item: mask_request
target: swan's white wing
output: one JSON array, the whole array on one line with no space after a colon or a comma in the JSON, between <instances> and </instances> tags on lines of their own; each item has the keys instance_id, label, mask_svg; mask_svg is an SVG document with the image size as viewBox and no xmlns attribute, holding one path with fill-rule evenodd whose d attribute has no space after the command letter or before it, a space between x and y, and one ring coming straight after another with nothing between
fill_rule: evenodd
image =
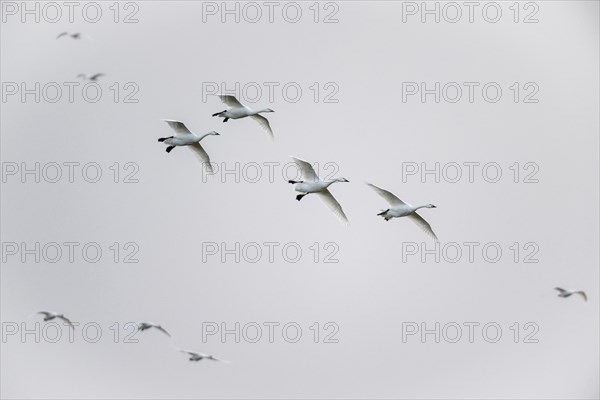
<instances>
[{"instance_id":1,"label":"swan's white wing","mask_svg":"<svg viewBox=\"0 0 600 400\"><path fill-rule=\"evenodd\" d=\"M574 292L581 295L586 302L587 302L587 297L585 293L586 292L580 291L576 291L578 292Z\"/></svg>"},{"instance_id":2,"label":"swan's white wing","mask_svg":"<svg viewBox=\"0 0 600 400\"><path fill-rule=\"evenodd\" d=\"M237 100L235 96L218 94L217 96L219 97L221 101L227 105L228 107L235 108L243 108L244 106Z\"/></svg>"},{"instance_id":3,"label":"swan's white wing","mask_svg":"<svg viewBox=\"0 0 600 400\"><path fill-rule=\"evenodd\" d=\"M259 123L262 128L270 135L271 139L274 139L274 136L268 120L263 116L257 114L251 116L252 119Z\"/></svg>"},{"instance_id":4,"label":"swan's white wing","mask_svg":"<svg viewBox=\"0 0 600 400\"><path fill-rule=\"evenodd\" d=\"M181 135L192 134L182 121L163 119L161 120L165 122L169 125L169 127L175 131L175 133Z\"/></svg>"},{"instance_id":5,"label":"swan's white wing","mask_svg":"<svg viewBox=\"0 0 600 400\"><path fill-rule=\"evenodd\" d=\"M69 32L64 32L60 33L57 37L57 39L62 37L69 34L67 33Z\"/></svg>"},{"instance_id":6,"label":"swan's white wing","mask_svg":"<svg viewBox=\"0 0 600 400\"><path fill-rule=\"evenodd\" d=\"M225 363L230 363L230 361L225 360L217 358L213 356L208 356L207 358L211 360Z\"/></svg>"},{"instance_id":7,"label":"swan's white wing","mask_svg":"<svg viewBox=\"0 0 600 400\"><path fill-rule=\"evenodd\" d=\"M163 326L157 325L159 326L155 326L155 328L161 331L167 335L167 336L171 337L171 335L163 328L161 327Z\"/></svg>"},{"instance_id":8,"label":"swan's white wing","mask_svg":"<svg viewBox=\"0 0 600 400\"><path fill-rule=\"evenodd\" d=\"M91 80L95 80L99 78L100 77L105 76L105 74L103 73L99 73L92 75L89 79Z\"/></svg>"},{"instance_id":9,"label":"swan's white wing","mask_svg":"<svg viewBox=\"0 0 600 400\"><path fill-rule=\"evenodd\" d=\"M367 185L374 189L374 190L390 204L390 206L399 206L406 205L406 203L405 203L396 196L390 192L386 190L380 188L372 184L368 183L367 184Z\"/></svg>"},{"instance_id":10,"label":"swan's white wing","mask_svg":"<svg viewBox=\"0 0 600 400\"><path fill-rule=\"evenodd\" d=\"M175 347L174 348L174 349L184 353L189 354L191 356L199 356L201 355L195 352L179 348Z\"/></svg>"},{"instance_id":11,"label":"swan's white wing","mask_svg":"<svg viewBox=\"0 0 600 400\"><path fill-rule=\"evenodd\" d=\"M54 314L46 311L41 311L36 314L40 314L43 315L47 317L52 315Z\"/></svg>"},{"instance_id":12,"label":"swan's white wing","mask_svg":"<svg viewBox=\"0 0 600 400\"><path fill-rule=\"evenodd\" d=\"M433 239L436 241L434 242L439 242L439 241L428 222L421 217L418 213L414 212L412 214L408 215L408 219L409 218L414 222L426 233Z\"/></svg>"},{"instance_id":13,"label":"swan's white wing","mask_svg":"<svg viewBox=\"0 0 600 400\"><path fill-rule=\"evenodd\" d=\"M211 165L209 156L200 144L199 142L193 144L188 146L200 160L205 166L206 170L211 174L214 174L213 170L212 165Z\"/></svg>"},{"instance_id":14,"label":"swan's white wing","mask_svg":"<svg viewBox=\"0 0 600 400\"><path fill-rule=\"evenodd\" d=\"M316 193L319 197L329 208L338 218L343 224L348 224L349 222L341 206L337 200L336 200L328 189L324 189L323 191Z\"/></svg>"},{"instance_id":15,"label":"swan's white wing","mask_svg":"<svg viewBox=\"0 0 600 400\"><path fill-rule=\"evenodd\" d=\"M562 294L568 291L564 289L559 287L555 287L554 289L558 291Z\"/></svg>"},{"instance_id":16,"label":"swan's white wing","mask_svg":"<svg viewBox=\"0 0 600 400\"><path fill-rule=\"evenodd\" d=\"M69 319L65 317L57 317L67 323L72 329L75 329L75 327Z\"/></svg>"},{"instance_id":17,"label":"swan's white wing","mask_svg":"<svg viewBox=\"0 0 600 400\"><path fill-rule=\"evenodd\" d=\"M293 157L291 157L292 159L300 169L302 176L304 180L309 181L315 182L319 181L319 177L318 177L310 163L306 161Z\"/></svg>"}]
</instances>

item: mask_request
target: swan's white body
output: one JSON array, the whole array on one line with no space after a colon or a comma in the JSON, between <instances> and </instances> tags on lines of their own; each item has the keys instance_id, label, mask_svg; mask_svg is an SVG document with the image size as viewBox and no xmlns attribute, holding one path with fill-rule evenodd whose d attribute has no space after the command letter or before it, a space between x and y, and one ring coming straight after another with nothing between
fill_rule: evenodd
<instances>
[{"instance_id":1,"label":"swan's white body","mask_svg":"<svg viewBox=\"0 0 600 400\"><path fill-rule=\"evenodd\" d=\"M293 157L291 157L300 170L304 181L288 181L296 186L294 186L296 191L302 193L296 197L298 201L308 194L317 194L318 196L340 220L342 223L347 224L348 220L341 206L328 189L331 184L338 182L350 182L344 178L340 178L324 181L319 178L310 163L306 161Z\"/></svg>"},{"instance_id":2,"label":"swan's white body","mask_svg":"<svg viewBox=\"0 0 600 400\"><path fill-rule=\"evenodd\" d=\"M103 73L97 73L89 76L85 74L82 73L77 76L79 78L93 82L95 82L101 77L105 76L105 74Z\"/></svg>"},{"instance_id":3,"label":"swan's white body","mask_svg":"<svg viewBox=\"0 0 600 400\"><path fill-rule=\"evenodd\" d=\"M140 322L138 325L138 330L143 331L152 328L159 330L164 333L168 336L172 336L160 325L156 324L152 322Z\"/></svg>"},{"instance_id":4,"label":"swan's white body","mask_svg":"<svg viewBox=\"0 0 600 400\"><path fill-rule=\"evenodd\" d=\"M36 314L39 314L44 315L43 321L47 322L52 320L56 318L61 320L65 322L73 329L75 329L75 328L71 321L62 314L54 312L42 311L41 311Z\"/></svg>"},{"instance_id":5,"label":"swan's white body","mask_svg":"<svg viewBox=\"0 0 600 400\"><path fill-rule=\"evenodd\" d=\"M574 294L578 294L586 301L587 301L587 297L584 291L577 291L569 290L558 287L556 287L555 290L559 291L558 297L566 298L569 297Z\"/></svg>"},{"instance_id":6,"label":"swan's white body","mask_svg":"<svg viewBox=\"0 0 600 400\"><path fill-rule=\"evenodd\" d=\"M414 222L431 237L438 243L438 239L428 222L423 219L416 211L421 208L436 208L434 205L430 204L419 206L413 206L401 200L389 191L382 189L372 184L368 183L367 185L374 189L374 190L390 204L390 208L387 209L378 214L388 221L393 218L407 217Z\"/></svg>"},{"instance_id":7,"label":"swan's white body","mask_svg":"<svg viewBox=\"0 0 600 400\"><path fill-rule=\"evenodd\" d=\"M316 193L321 192L326 189L332 184L336 182L348 182L342 178L337 178L339 179L334 179L326 181L322 181L310 182L305 181L298 183L294 186L295 190L302 193Z\"/></svg>"},{"instance_id":8,"label":"swan's white body","mask_svg":"<svg viewBox=\"0 0 600 400\"><path fill-rule=\"evenodd\" d=\"M78 40L82 38L92 39L89 36L80 32L71 33L67 32L63 32L59 34L56 39L58 39L62 37L67 36L72 37L70 38Z\"/></svg>"},{"instance_id":9,"label":"swan's white body","mask_svg":"<svg viewBox=\"0 0 600 400\"><path fill-rule=\"evenodd\" d=\"M229 363L229 361L219 359L211 355L206 354L187 350L175 348L179 351L185 353L189 355L189 361L201 361L205 359L216 361L220 362Z\"/></svg>"},{"instance_id":10,"label":"swan's white body","mask_svg":"<svg viewBox=\"0 0 600 400\"><path fill-rule=\"evenodd\" d=\"M169 146L165 151L170 152L174 147L181 146L188 146L199 158L205 166L208 172L212 174L213 170L209 156L199 142L207 136L215 135L219 135L219 133L212 131L201 136L196 135L187 128L184 123L180 121L163 119L175 132L175 136L164 138L158 138L159 142L163 142Z\"/></svg>"},{"instance_id":11,"label":"swan's white body","mask_svg":"<svg viewBox=\"0 0 600 400\"><path fill-rule=\"evenodd\" d=\"M269 108L258 110L253 110L249 107L242 104L233 96L229 95L223 95L219 94L218 96L222 102L226 104L229 108L221 112L212 115L224 118L223 122L225 122L229 119L238 119L247 117L251 117L253 119L270 135L272 139L274 138L273 133L268 120L259 113L275 112Z\"/></svg>"}]
</instances>

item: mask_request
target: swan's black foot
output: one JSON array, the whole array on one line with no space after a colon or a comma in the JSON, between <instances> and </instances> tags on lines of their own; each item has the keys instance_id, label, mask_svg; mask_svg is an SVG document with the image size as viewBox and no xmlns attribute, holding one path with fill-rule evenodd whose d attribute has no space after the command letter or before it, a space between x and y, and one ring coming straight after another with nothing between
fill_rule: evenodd
<instances>
[{"instance_id":1,"label":"swan's black foot","mask_svg":"<svg viewBox=\"0 0 600 400\"><path fill-rule=\"evenodd\" d=\"M225 119L224 117L223 123L227 122L229 119L227 116Z\"/></svg>"},{"instance_id":2,"label":"swan's black foot","mask_svg":"<svg viewBox=\"0 0 600 400\"><path fill-rule=\"evenodd\" d=\"M300 194L296 196L296 200L299 201L305 196L307 195L305 194Z\"/></svg>"},{"instance_id":3,"label":"swan's black foot","mask_svg":"<svg viewBox=\"0 0 600 400\"><path fill-rule=\"evenodd\" d=\"M158 142L164 142L165 140L173 138L173 136L169 137L160 138L159 137Z\"/></svg>"},{"instance_id":4,"label":"swan's black foot","mask_svg":"<svg viewBox=\"0 0 600 400\"><path fill-rule=\"evenodd\" d=\"M166 152L169 153L177 146L170 146L166 148Z\"/></svg>"}]
</instances>

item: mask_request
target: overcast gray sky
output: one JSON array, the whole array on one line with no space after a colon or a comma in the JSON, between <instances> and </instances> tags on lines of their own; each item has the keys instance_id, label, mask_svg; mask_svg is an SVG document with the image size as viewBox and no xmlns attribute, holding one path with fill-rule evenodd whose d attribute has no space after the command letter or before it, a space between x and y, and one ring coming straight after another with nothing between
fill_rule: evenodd
<instances>
[{"instance_id":1,"label":"overcast gray sky","mask_svg":"<svg viewBox=\"0 0 600 400\"><path fill-rule=\"evenodd\" d=\"M52 23L55 11L39 2L40 22L22 11L20 3L2 2L1 49L2 264L1 273L2 366L0 374L4 398L599 398L599 156L599 9L596 1L538 1L514 7L512 2L480 2L472 11L463 3L438 3L440 22L422 11L422 2L356 1L277 3L226 3L233 14L224 13L222 2L135 2L118 4L118 23L112 2L98 2L102 15L94 24L94 6L78 5L69 23L67 7L59 3L62 19ZM330 187L351 221L345 228L315 196L295 201L289 155L318 163L321 177L343 176L350 181ZM208 180L191 151L178 147L168 155L157 138L172 134L161 118L180 119L199 135L214 129L222 134L201 141L219 170ZM406 218L386 222L375 215L388 205L363 183L371 182L416 205L434 203L438 208L421 210L441 241L436 255L433 242ZM239 99L254 108L270 107L274 142L250 119L222 121L210 115L226 108L212 93L237 87ZM29 315L40 310L59 311L79 323L71 344L65 327L58 343L49 343L54 328ZM161 322L173 338L151 331L135 334L138 343L126 343L126 322L143 320ZM106 73L98 82L103 96L93 104L77 74ZM172 346L213 354L232 363L190 362ZM585 290L589 298L558 298L554 286ZM233 329L239 322L239 344L233 334L202 337L210 327ZM63 31L89 34L81 40L55 37ZM439 337L421 335L421 327L434 331L439 322ZM21 170L37 168L40 182ZM102 336L93 344L94 326L102 328ZM68 82L78 82L69 103ZM65 242L75 242L72 263ZM21 337L24 327L40 334ZM98 247L103 252L96 263L91 262ZM299 326L303 336L290 344ZM277 323L270 343L269 323ZM258 325L263 336L252 343ZM22 88L34 90L22 99ZM463 335L454 341L457 325ZM38 81L40 102L34 101Z\"/></svg>"}]
</instances>

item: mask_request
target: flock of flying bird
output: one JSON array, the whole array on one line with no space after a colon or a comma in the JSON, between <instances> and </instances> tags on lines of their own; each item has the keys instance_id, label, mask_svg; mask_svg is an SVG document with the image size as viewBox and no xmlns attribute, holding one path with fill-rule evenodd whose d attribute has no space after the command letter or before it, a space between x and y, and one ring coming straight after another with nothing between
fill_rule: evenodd
<instances>
[{"instance_id":1,"label":"flock of flying bird","mask_svg":"<svg viewBox=\"0 0 600 400\"><path fill-rule=\"evenodd\" d=\"M303 181L288 180L288 182L295 185L295 191L300 193L295 197L298 201L310 194L314 194L321 199L340 220L344 224L348 223L348 219L341 206L329 190L329 186L338 182L350 182L345 178L341 177L329 180L320 179L310 163L295 157L291 157L301 172ZM205 137L219 135L215 130L202 135L198 135L189 130L184 123L180 121L164 119L173 131L175 136L162 137L157 140L167 145L166 152L170 153L177 146L188 146L200 159L209 173L214 173L209 156L200 143ZM407 217L413 221L433 239L437 242L438 240L429 223L418 214L417 210L424 208L436 208L432 203L420 206L413 206L401 200L390 192L369 183L368 185L389 203L389 207L378 214L387 221L393 218ZM229 107L225 110L215 113L212 117L221 117L225 123L230 119L239 119L249 117L257 122L273 140L274 136L269 121L260 113L269 113L275 111L269 108L254 110L238 101L235 96L218 94L219 99Z\"/></svg>"},{"instance_id":2,"label":"flock of flying bird","mask_svg":"<svg viewBox=\"0 0 600 400\"><path fill-rule=\"evenodd\" d=\"M342 177L329 180L321 180L318 176L309 162L292 156L292 160L299 168L303 181L288 180L289 184L294 184L295 191L300 193L295 197L298 201L310 194L314 194L322 200L339 219L343 223L349 222L341 206L328 189L333 183L350 181ZM202 135L198 135L189 130L182 121L163 119L173 131L175 135L159 138L158 141L167 145L166 152L170 153L174 148L184 146L192 150L204 165L209 174L213 172L209 156L200 143L205 137L221 135L215 131L211 131ZM413 206L403 201L392 193L369 183L366 184L389 203L389 207L377 214L387 221L393 218L408 217L437 243L438 239L428 222L419 215L416 211L422 208L437 208L432 204ZM211 115L222 118L224 123L231 119L239 119L248 117L256 121L273 140L274 136L269 121L260 114L275 112L269 108L254 110L238 101L233 95L219 95L220 100L229 108ZM205 359L215 361L228 362L207 354L182 349L175 347L175 349L188 355L190 361L200 361ZM71 320L60 313L41 311L37 313L44 316L43 321L50 321L54 319L60 319L73 329L76 329ZM144 321L137 324L138 331L144 331L152 328L162 332L170 337L169 332L160 325L152 322ZM564 289L556 286L558 297L567 298L575 294L579 295L587 302L587 297L584 291ZM88 36L78 32L74 33L63 32L56 38L69 37L77 40ZM106 74L99 73L92 75L79 74L78 77L91 81L96 81Z\"/></svg>"},{"instance_id":3,"label":"flock of flying bird","mask_svg":"<svg viewBox=\"0 0 600 400\"><path fill-rule=\"evenodd\" d=\"M35 314L43 316L43 321L46 322L58 319L67 324L71 329L75 330L75 326L70 319L64 316L64 314L60 313L45 311L41 311ZM190 361L200 361L204 359L228 363L230 361L223 360L207 354L199 352L187 350L176 347L173 348L176 350L188 354ZM141 332L153 328L164 333L168 336L171 337L170 333L160 325L149 321L145 321L137 323L137 330Z\"/></svg>"}]
</instances>

